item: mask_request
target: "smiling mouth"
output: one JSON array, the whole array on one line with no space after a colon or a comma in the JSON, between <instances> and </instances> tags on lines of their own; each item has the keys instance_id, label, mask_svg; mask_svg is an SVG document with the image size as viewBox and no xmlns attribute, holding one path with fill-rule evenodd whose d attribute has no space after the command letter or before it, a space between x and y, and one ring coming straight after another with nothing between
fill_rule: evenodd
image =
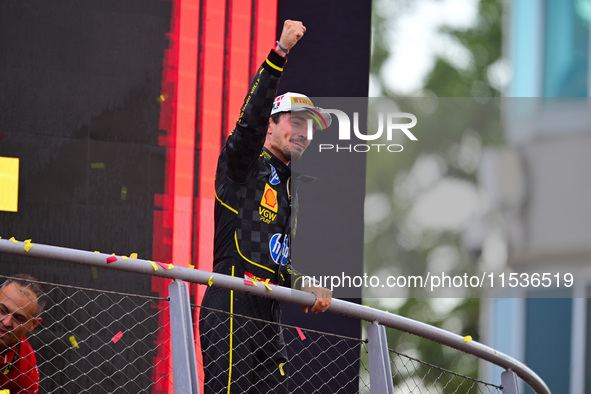
<instances>
[{"instance_id":1,"label":"smiling mouth","mask_svg":"<svg viewBox=\"0 0 591 394\"><path fill-rule=\"evenodd\" d=\"M296 140L292 140L291 142L292 146L296 146L301 148L304 149L305 149L305 143L304 141Z\"/></svg>"}]
</instances>

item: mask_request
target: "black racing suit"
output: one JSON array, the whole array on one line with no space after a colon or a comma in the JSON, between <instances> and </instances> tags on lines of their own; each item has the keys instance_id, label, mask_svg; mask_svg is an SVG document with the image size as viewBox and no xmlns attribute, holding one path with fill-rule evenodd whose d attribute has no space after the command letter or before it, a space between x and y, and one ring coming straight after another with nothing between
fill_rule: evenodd
<instances>
[{"instance_id":1,"label":"black racing suit","mask_svg":"<svg viewBox=\"0 0 591 394\"><path fill-rule=\"evenodd\" d=\"M295 229L291 229L291 169L262 146L265 142L269 119L285 59L272 51L256 74L247 94L235 129L228 139L219 157L215 183L216 194L213 271L258 282L267 280L276 285L291 286L291 265L289 249L290 238ZM205 393L244 393L249 392L272 393L287 393L287 360L282 333L278 326L235 316L242 315L278 322L280 317L279 301L210 286L205 293L200 314L200 335L205 376ZM236 315L226 315L207 308L222 310Z\"/></svg>"}]
</instances>

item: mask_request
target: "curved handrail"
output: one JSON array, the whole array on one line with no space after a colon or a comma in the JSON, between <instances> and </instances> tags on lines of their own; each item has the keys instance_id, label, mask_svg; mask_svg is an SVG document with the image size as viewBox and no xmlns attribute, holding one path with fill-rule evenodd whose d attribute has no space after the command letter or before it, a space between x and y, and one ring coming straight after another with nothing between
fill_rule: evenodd
<instances>
[{"instance_id":1,"label":"curved handrail","mask_svg":"<svg viewBox=\"0 0 591 394\"><path fill-rule=\"evenodd\" d=\"M56 260L85 265L104 267L131 272L181 280L235 290L310 307L315 303L315 297L312 293L271 285L266 286L259 282L256 287L246 283L244 279L200 270L181 267L139 259L47 245L0 239L0 252L37 258ZM424 323L387 312L337 299L333 299L328 311L351 317L373 322L443 344L480 358L501 367L512 371L531 387L538 394L551 394L549 388L537 374L521 362L476 341L464 341L464 337ZM107 259L114 260L107 263Z\"/></svg>"}]
</instances>

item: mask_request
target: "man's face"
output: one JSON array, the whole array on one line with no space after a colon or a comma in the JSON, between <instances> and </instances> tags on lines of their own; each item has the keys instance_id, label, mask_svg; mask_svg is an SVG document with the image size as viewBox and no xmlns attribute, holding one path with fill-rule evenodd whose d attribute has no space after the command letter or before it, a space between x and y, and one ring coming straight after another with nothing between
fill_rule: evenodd
<instances>
[{"instance_id":1,"label":"man's face","mask_svg":"<svg viewBox=\"0 0 591 394\"><path fill-rule=\"evenodd\" d=\"M0 290L0 350L11 346L17 343L27 332L31 331L41 322L40 318L36 317L38 305L36 295L29 289L22 287L15 283L11 283Z\"/></svg>"},{"instance_id":2,"label":"man's face","mask_svg":"<svg viewBox=\"0 0 591 394\"><path fill-rule=\"evenodd\" d=\"M288 112L282 115L277 123L270 122L267 138L265 146L276 156L285 163L287 164L292 160L298 160L311 142L307 138L307 122L309 118L305 111L297 111L295 112Z\"/></svg>"}]
</instances>

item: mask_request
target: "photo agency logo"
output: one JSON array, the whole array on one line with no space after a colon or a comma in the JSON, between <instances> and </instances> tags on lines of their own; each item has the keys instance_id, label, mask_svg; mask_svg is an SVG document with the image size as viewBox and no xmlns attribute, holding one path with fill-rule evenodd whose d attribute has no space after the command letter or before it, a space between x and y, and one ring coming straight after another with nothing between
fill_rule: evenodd
<instances>
[{"instance_id":1,"label":"photo agency logo","mask_svg":"<svg viewBox=\"0 0 591 394\"><path fill-rule=\"evenodd\" d=\"M344 111L336 109L328 109L324 108L319 110L323 114L330 114L334 125L334 119L336 119L338 124L338 142L329 144L327 143L322 143L318 145L319 152L325 152L329 151L338 152L349 152L364 153L372 151L379 152L388 152L395 153L404 151L404 146L400 143L400 139L407 139L411 141L418 141L417 137L409 130L417 125L417 119L414 114L405 112L377 112L377 131L372 134L369 130L364 132L360 129L360 117L359 112L353 112L353 121L351 122L349 115ZM307 136L308 140L312 140L314 131L314 119L308 119L307 124Z\"/></svg>"}]
</instances>

